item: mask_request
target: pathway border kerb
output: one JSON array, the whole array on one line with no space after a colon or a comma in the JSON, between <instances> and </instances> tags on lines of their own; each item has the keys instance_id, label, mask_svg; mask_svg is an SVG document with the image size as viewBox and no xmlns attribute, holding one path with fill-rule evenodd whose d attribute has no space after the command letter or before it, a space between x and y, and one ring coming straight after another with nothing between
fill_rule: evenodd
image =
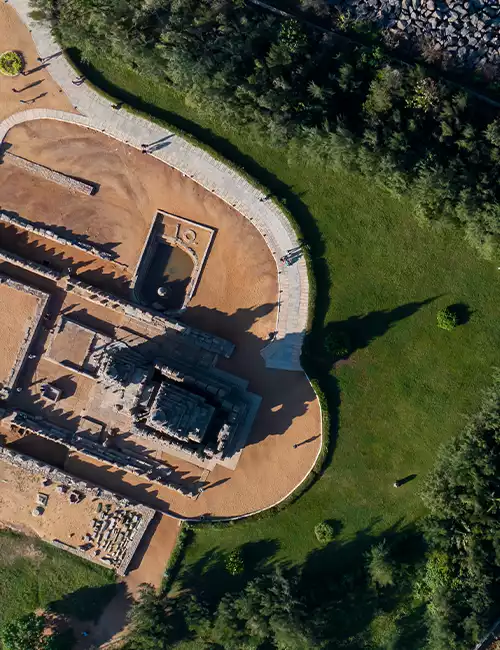
<instances>
[{"instance_id":1,"label":"pathway border kerb","mask_svg":"<svg viewBox=\"0 0 500 650\"><path fill-rule=\"evenodd\" d=\"M229 167L170 131L124 110L113 110L112 104L85 84L78 86L72 83L76 74L63 55L50 60L50 73L81 115L46 109L32 109L10 116L0 124L0 143L12 126L34 119L54 119L77 124L102 132L137 148L142 144L164 141L164 147L151 154L187 176L232 206L253 223L265 239L277 266L279 288L276 333L274 338L261 352L267 367L301 372L300 355L308 321L309 287L306 262L303 257L289 267L281 264L280 259L300 244L287 216L266 195ZM33 20L30 16L29 0L9 0L30 31L40 56L44 58L59 52L60 48L47 25Z\"/></svg>"}]
</instances>

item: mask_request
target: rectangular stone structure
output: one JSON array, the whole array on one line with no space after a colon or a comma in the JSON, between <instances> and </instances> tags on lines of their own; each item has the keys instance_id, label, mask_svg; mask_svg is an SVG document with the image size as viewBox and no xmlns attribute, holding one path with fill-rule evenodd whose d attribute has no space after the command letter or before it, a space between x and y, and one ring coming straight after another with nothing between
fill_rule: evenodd
<instances>
[{"instance_id":1,"label":"rectangular stone structure","mask_svg":"<svg viewBox=\"0 0 500 650\"><path fill-rule=\"evenodd\" d=\"M0 447L0 474L4 496L0 505L0 517L3 522L13 527L30 527L45 541L85 559L114 569L118 575L125 575L129 564L148 526L155 514L153 509L85 481L43 462L5 447ZM46 505L35 513L41 480L46 482L43 490L47 498ZM77 499L70 498L73 493Z\"/></svg>"},{"instance_id":2,"label":"rectangular stone structure","mask_svg":"<svg viewBox=\"0 0 500 650\"><path fill-rule=\"evenodd\" d=\"M49 295L27 284L19 282L0 272L0 339L2 343L2 353L0 357L0 397L6 399L14 387L28 354L29 349L38 329L41 317L49 299Z\"/></svg>"}]
</instances>

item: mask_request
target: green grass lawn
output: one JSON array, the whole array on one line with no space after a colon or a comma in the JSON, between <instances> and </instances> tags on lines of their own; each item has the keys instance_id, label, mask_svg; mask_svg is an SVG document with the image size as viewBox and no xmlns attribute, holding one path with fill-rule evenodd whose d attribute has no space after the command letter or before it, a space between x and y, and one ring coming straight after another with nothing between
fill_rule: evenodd
<instances>
[{"instance_id":1,"label":"green grass lawn","mask_svg":"<svg viewBox=\"0 0 500 650\"><path fill-rule=\"evenodd\" d=\"M323 571L329 565L344 561L345 553L357 553L376 535L403 528L419 519L424 511L418 494L441 443L460 432L467 417L479 406L481 390L490 383L492 366L499 363L500 336L498 302L500 274L495 265L480 259L463 241L459 233L420 227L412 215L411 202L397 200L364 178L349 173L326 173L304 166L303 161L287 162L286 152L258 144L248 132L208 120L166 88L146 80L107 59L93 61L94 70L84 70L91 80L138 108L190 132L236 162L285 201L309 242L318 284L317 319L320 324L343 321L365 343L345 364L333 369L325 386L332 405L340 398L338 411L333 407L331 439L332 458L323 476L305 495L287 509L272 516L242 522L223 528L198 529L184 561L184 574L206 572L219 553L245 544L250 564L265 556L293 564L308 562L309 568ZM436 313L440 307L461 302L471 311L469 322L450 333L436 328ZM342 528L338 542L319 554L312 527L323 519L336 519ZM393 489L393 480L415 473L417 478L398 490Z\"/></svg>"},{"instance_id":2,"label":"green grass lawn","mask_svg":"<svg viewBox=\"0 0 500 650\"><path fill-rule=\"evenodd\" d=\"M113 572L76 557L33 538L2 530L0 536L0 626L11 620L22 616L39 608L52 610L86 619L96 618L109 598L114 595L115 581Z\"/></svg>"}]
</instances>

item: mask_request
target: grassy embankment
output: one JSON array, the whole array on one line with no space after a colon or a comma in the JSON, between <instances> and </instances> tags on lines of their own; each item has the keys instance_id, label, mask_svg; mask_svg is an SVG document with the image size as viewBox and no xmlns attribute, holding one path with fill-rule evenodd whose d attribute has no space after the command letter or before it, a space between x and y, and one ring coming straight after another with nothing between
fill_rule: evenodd
<instances>
[{"instance_id":1,"label":"grassy embankment","mask_svg":"<svg viewBox=\"0 0 500 650\"><path fill-rule=\"evenodd\" d=\"M108 600L113 596L115 587L115 578L112 571L78 558L66 552L59 550L32 537L26 537L3 529L0 533L0 601L2 605L0 612L0 625L38 609L47 609L86 620L97 618Z\"/></svg>"},{"instance_id":2,"label":"grassy embankment","mask_svg":"<svg viewBox=\"0 0 500 650\"><path fill-rule=\"evenodd\" d=\"M221 554L244 544L249 567L260 558L296 563L308 562L309 569L322 571L346 556L338 551L341 545L348 554L360 551L373 537L414 523L424 512L417 492L441 442L459 433L466 417L478 407L481 390L490 383L492 365L498 364L500 337L498 325L498 272L494 264L479 259L456 232L421 228L414 219L410 201L399 201L360 176L346 173L327 173L305 166L302 161L288 162L286 153L256 142L250 132L209 120L170 91L105 58L92 61L94 69L85 71L90 80L122 100L197 137L240 166L286 203L309 243L318 285L316 320L320 327L338 321L352 332L359 347L347 362L333 369L323 388L329 392L330 406L339 401L338 409L333 408L330 450L332 456L323 477L296 503L272 517L250 520L227 527L198 530L185 558L184 573L188 581L210 568L220 562ZM436 328L436 312L441 306L460 303L470 310L470 320L451 334ZM338 541L319 554L312 527L323 519L336 519L342 528ZM392 487L393 479L416 473L417 478L398 491ZM217 588L224 588L224 581L217 581Z\"/></svg>"}]
</instances>

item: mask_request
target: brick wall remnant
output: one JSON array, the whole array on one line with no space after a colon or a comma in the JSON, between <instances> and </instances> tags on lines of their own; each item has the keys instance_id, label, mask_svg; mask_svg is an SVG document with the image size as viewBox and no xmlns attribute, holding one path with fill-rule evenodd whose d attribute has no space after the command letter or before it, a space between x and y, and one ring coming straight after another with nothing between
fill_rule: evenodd
<instances>
[{"instance_id":1,"label":"brick wall remnant","mask_svg":"<svg viewBox=\"0 0 500 650\"><path fill-rule=\"evenodd\" d=\"M6 151L3 155L6 159L17 167L26 171L32 174L37 175L46 180L56 183L74 193L82 193L90 196L94 194L96 189L95 185L87 183L53 170L49 168Z\"/></svg>"},{"instance_id":2,"label":"brick wall remnant","mask_svg":"<svg viewBox=\"0 0 500 650\"><path fill-rule=\"evenodd\" d=\"M0 211L0 221L28 231L47 239L54 241L64 246L72 247L99 258L108 261L114 261L116 254L104 251L94 245L75 237L70 238L59 235L54 231L45 227L37 226L28 220L11 213Z\"/></svg>"}]
</instances>

